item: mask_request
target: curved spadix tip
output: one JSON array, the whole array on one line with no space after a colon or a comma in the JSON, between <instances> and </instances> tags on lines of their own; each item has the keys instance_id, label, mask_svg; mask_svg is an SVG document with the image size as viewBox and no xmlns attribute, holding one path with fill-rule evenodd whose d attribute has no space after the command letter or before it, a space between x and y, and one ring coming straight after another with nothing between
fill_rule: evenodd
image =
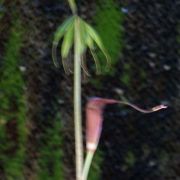
<instances>
[{"instance_id":1,"label":"curved spadix tip","mask_svg":"<svg viewBox=\"0 0 180 180\"><path fill-rule=\"evenodd\" d=\"M158 111L162 109L166 109L168 106L162 104L157 106L156 106L151 109L154 111Z\"/></svg>"}]
</instances>

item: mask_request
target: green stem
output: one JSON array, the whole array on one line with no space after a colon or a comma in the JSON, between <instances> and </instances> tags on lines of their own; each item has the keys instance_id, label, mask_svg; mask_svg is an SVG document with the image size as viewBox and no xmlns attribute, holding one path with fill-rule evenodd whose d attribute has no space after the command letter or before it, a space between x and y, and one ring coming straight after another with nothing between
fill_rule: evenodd
<instances>
[{"instance_id":1,"label":"green stem","mask_svg":"<svg viewBox=\"0 0 180 180\"><path fill-rule=\"evenodd\" d=\"M74 15L77 13L77 9L76 4L74 0L68 0L69 5Z\"/></svg>"},{"instance_id":2,"label":"green stem","mask_svg":"<svg viewBox=\"0 0 180 180\"><path fill-rule=\"evenodd\" d=\"M94 155L94 151L92 152L93 151L88 151L86 157L84 166L82 174L82 180L87 180L88 175L91 163Z\"/></svg>"},{"instance_id":3,"label":"green stem","mask_svg":"<svg viewBox=\"0 0 180 180\"><path fill-rule=\"evenodd\" d=\"M76 18L75 23L75 27L74 46L74 114L75 132L75 142L76 160L76 180L81 180L82 169L83 165L83 150L82 131L82 126L81 107L81 61L79 49L80 38L79 29L79 20L77 16Z\"/></svg>"}]
</instances>

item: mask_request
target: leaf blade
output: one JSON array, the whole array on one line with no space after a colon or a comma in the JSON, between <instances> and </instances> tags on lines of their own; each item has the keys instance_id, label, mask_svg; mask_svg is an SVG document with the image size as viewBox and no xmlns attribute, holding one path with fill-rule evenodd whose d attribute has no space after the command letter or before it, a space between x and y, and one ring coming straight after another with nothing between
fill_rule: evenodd
<instances>
[{"instance_id":1,"label":"leaf blade","mask_svg":"<svg viewBox=\"0 0 180 180\"><path fill-rule=\"evenodd\" d=\"M52 59L56 67L58 67L57 54L57 50L58 44L60 40L63 36L65 32L69 26L70 25L72 24L74 20L74 16L71 17L66 20L65 21L64 23L60 25L55 33L52 46Z\"/></svg>"},{"instance_id":2,"label":"leaf blade","mask_svg":"<svg viewBox=\"0 0 180 180\"><path fill-rule=\"evenodd\" d=\"M61 54L62 58L67 58L68 55L71 48L73 44L73 40L74 34L73 35L74 31L74 28L73 23L68 29L64 36L64 38L61 49Z\"/></svg>"},{"instance_id":3,"label":"leaf blade","mask_svg":"<svg viewBox=\"0 0 180 180\"><path fill-rule=\"evenodd\" d=\"M87 32L91 37L97 45L102 52L106 58L107 62L107 67L110 63L110 57L106 49L105 48L101 39L97 32L95 31L93 27L90 26L92 25L90 25L85 22L86 27L87 31Z\"/></svg>"}]
</instances>

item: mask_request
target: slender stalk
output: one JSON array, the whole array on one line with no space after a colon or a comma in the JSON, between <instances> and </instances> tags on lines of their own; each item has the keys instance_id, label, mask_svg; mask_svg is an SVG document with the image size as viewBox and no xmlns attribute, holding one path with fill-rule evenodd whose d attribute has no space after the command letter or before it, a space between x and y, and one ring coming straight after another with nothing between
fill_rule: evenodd
<instances>
[{"instance_id":1,"label":"slender stalk","mask_svg":"<svg viewBox=\"0 0 180 180\"><path fill-rule=\"evenodd\" d=\"M79 29L79 20L77 16L76 18L75 23L75 27L74 46L74 116L75 134L75 142L76 160L76 180L81 180L82 171L83 163L83 150L82 131L82 126L81 107L81 59L79 49L80 38Z\"/></svg>"},{"instance_id":2,"label":"slender stalk","mask_svg":"<svg viewBox=\"0 0 180 180\"><path fill-rule=\"evenodd\" d=\"M77 13L77 9L76 4L74 0L68 0L69 5L74 15Z\"/></svg>"},{"instance_id":3,"label":"slender stalk","mask_svg":"<svg viewBox=\"0 0 180 180\"><path fill-rule=\"evenodd\" d=\"M88 175L91 163L94 155L94 151L88 151L86 157L84 166L82 174L82 180L87 180Z\"/></svg>"}]
</instances>

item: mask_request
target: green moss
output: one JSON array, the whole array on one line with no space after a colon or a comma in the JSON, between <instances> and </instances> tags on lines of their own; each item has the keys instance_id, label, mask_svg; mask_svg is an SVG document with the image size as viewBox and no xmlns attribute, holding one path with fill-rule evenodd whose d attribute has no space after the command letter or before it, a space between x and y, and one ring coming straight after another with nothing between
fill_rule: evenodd
<instances>
[{"instance_id":1,"label":"green moss","mask_svg":"<svg viewBox=\"0 0 180 180\"><path fill-rule=\"evenodd\" d=\"M145 70L141 68L140 71L140 75L143 81L144 80L147 78L147 74Z\"/></svg>"},{"instance_id":2,"label":"green moss","mask_svg":"<svg viewBox=\"0 0 180 180\"><path fill-rule=\"evenodd\" d=\"M103 154L100 150L96 150L98 151L96 152L94 157L92 163L89 174L88 179L89 180L98 180L102 178L100 178L101 176L101 169L103 158Z\"/></svg>"},{"instance_id":3,"label":"green moss","mask_svg":"<svg viewBox=\"0 0 180 180\"><path fill-rule=\"evenodd\" d=\"M132 71L132 64L128 63L125 63L123 68L123 72L121 76L120 77L121 84L122 82L125 86L130 87L131 85L131 81L133 76ZM143 83L147 78L147 75L145 70L141 68L138 69L139 74L138 72L139 77ZM142 85L143 87L143 84Z\"/></svg>"},{"instance_id":4,"label":"green moss","mask_svg":"<svg viewBox=\"0 0 180 180\"><path fill-rule=\"evenodd\" d=\"M101 83L100 79L94 79L92 78L90 79L91 85L92 83L95 88L96 86L96 89L101 89L103 86L102 81Z\"/></svg>"},{"instance_id":5,"label":"green moss","mask_svg":"<svg viewBox=\"0 0 180 180\"><path fill-rule=\"evenodd\" d=\"M21 62L21 50L24 32L24 29L20 21L15 19L10 32L9 38L7 43L6 43L4 56L2 64L0 71L1 76L0 81L0 121L1 119L0 128L0 143L1 141L0 150L0 161L3 166L3 170L8 180L15 179L19 179L19 180L23 179L23 168L25 157L25 147L26 137L25 116L26 112L24 92L24 81L19 67Z\"/></svg>"},{"instance_id":6,"label":"green moss","mask_svg":"<svg viewBox=\"0 0 180 180\"><path fill-rule=\"evenodd\" d=\"M136 161L136 158L133 152L132 151L128 151L125 157L123 167L122 165L122 170L125 171L126 171L130 168L131 168L135 165Z\"/></svg>"},{"instance_id":7,"label":"green moss","mask_svg":"<svg viewBox=\"0 0 180 180\"><path fill-rule=\"evenodd\" d=\"M132 77L131 72L131 68L130 64L126 63L125 65L124 63L124 67L123 72L120 78L122 83L126 85L126 86L130 86L131 82L131 75Z\"/></svg>"},{"instance_id":8,"label":"green moss","mask_svg":"<svg viewBox=\"0 0 180 180\"><path fill-rule=\"evenodd\" d=\"M18 22L13 25L9 39L9 40L6 45L6 51L3 60L3 62L1 70L2 76L1 74L0 88L1 108L2 110L3 107L3 111L1 110L1 115L10 110L16 108L18 104L21 104L23 88L23 84L24 84L21 73L19 68L20 62L20 51L22 43L22 31L21 27L20 22Z\"/></svg>"},{"instance_id":9,"label":"green moss","mask_svg":"<svg viewBox=\"0 0 180 180\"><path fill-rule=\"evenodd\" d=\"M99 0L98 3L102 5L97 8L97 12L96 15L94 19L96 24L96 28L101 37L103 42L111 57L111 63L112 67L108 73L108 74L112 74L115 72L115 68L113 68L116 64L121 54L123 45L123 25L122 27L123 19L124 19L123 15L119 9L118 4L113 0ZM99 56L100 61L104 61L105 59L103 55L101 53ZM107 69L104 65L103 70L103 71L107 72Z\"/></svg>"},{"instance_id":10,"label":"green moss","mask_svg":"<svg viewBox=\"0 0 180 180\"><path fill-rule=\"evenodd\" d=\"M44 140L42 142L40 149L40 156L38 160L39 164L39 168L38 177L39 180L60 180L64 179L63 176L62 157L62 140L61 129L60 116L58 115L55 121L53 126L47 130L44 136Z\"/></svg>"},{"instance_id":11,"label":"green moss","mask_svg":"<svg viewBox=\"0 0 180 180\"><path fill-rule=\"evenodd\" d=\"M136 161L136 158L133 152L132 151L128 151L126 156L125 159L125 164L129 167L133 167Z\"/></svg>"},{"instance_id":12,"label":"green moss","mask_svg":"<svg viewBox=\"0 0 180 180\"><path fill-rule=\"evenodd\" d=\"M160 153L159 151L159 157L158 162L159 160L159 169L162 173L166 171L168 167L168 165L170 161L170 156L166 151L162 150L161 151Z\"/></svg>"},{"instance_id":13,"label":"green moss","mask_svg":"<svg viewBox=\"0 0 180 180\"><path fill-rule=\"evenodd\" d=\"M131 85L130 84L130 77L128 73L123 73L122 78L121 76L121 81L127 86Z\"/></svg>"}]
</instances>

